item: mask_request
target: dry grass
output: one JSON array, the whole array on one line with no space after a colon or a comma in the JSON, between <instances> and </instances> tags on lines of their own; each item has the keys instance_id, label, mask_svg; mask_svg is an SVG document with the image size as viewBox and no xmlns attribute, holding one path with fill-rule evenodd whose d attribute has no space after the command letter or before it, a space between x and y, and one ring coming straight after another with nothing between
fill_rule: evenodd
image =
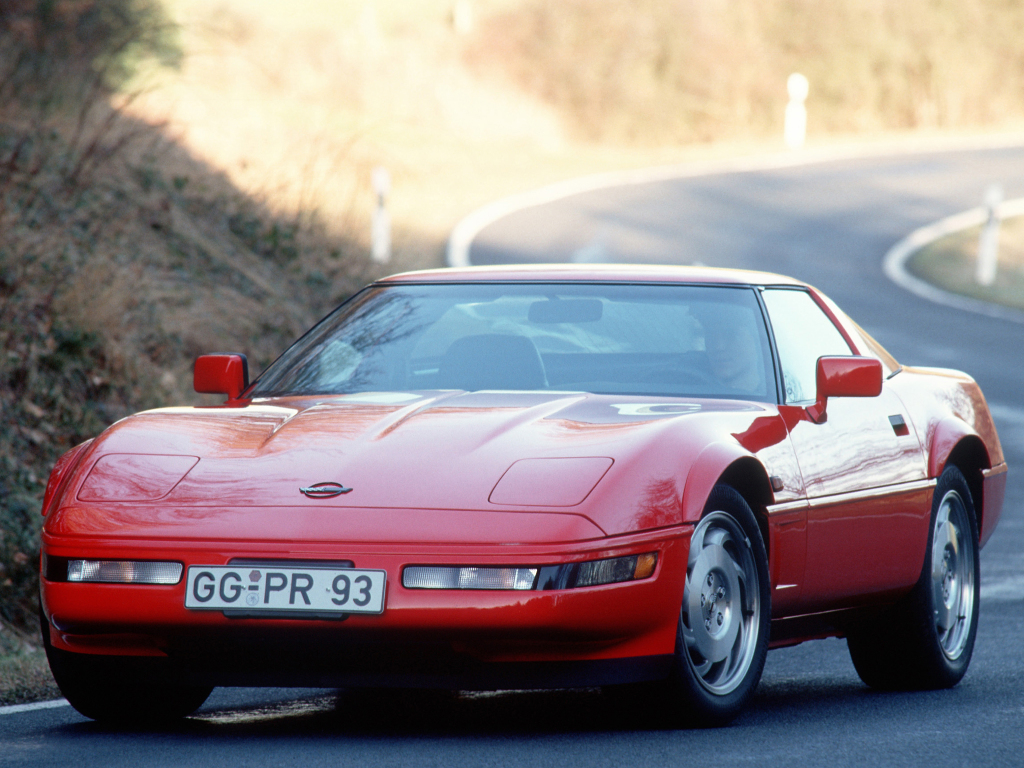
<instances>
[{"instance_id":1,"label":"dry grass","mask_svg":"<svg viewBox=\"0 0 1024 768\"><path fill-rule=\"evenodd\" d=\"M183 24L182 40L190 55L179 73L165 73L158 88L132 105L131 112L153 122L167 122L169 133L203 159L222 169L233 185L285 217L316 218L329 232L366 233L374 200L369 186L372 167L383 164L392 172L394 193L391 201L399 266L436 262L437 252L426 253L420 240L426 233L435 249L458 209L449 203L462 195L458 183L466 164L522 144L543 148L561 146L560 126L551 110L531 99L478 81L459 59L460 40L450 26L448 2L379 3L375 4L341 4L319 0L299 5L235 0L214 6L194 0L176 0L170 5Z\"/></svg>"},{"instance_id":2,"label":"dry grass","mask_svg":"<svg viewBox=\"0 0 1024 768\"><path fill-rule=\"evenodd\" d=\"M0 706L59 698L60 693L51 674L37 634L18 630L0 623Z\"/></svg>"},{"instance_id":3,"label":"dry grass","mask_svg":"<svg viewBox=\"0 0 1024 768\"><path fill-rule=\"evenodd\" d=\"M138 42L131 9L153 9L139 0L65 0L58 3L11 0L0 5L0 300L0 598L0 623L23 628L35 623L40 502L50 468L60 454L133 410L171 403L200 401L191 390L191 361L204 351L235 350L248 354L258 372L311 323L380 272L369 264L359 240L323 228L316 216L277 211L238 190L224 174L167 137L164 126L140 120L127 112L133 96L110 97L111 82L122 82L128 66L110 52L132 50L122 32ZM118 26L93 23L107 18L122 19ZM142 21L162 24L157 15Z\"/></svg>"}]
</instances>

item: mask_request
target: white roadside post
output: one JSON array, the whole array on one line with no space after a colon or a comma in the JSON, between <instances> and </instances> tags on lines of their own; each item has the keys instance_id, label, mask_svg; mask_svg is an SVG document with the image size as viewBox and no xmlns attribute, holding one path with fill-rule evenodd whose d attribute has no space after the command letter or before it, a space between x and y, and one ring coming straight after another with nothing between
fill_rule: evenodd
<instances>
[{"instance_id":1,"label":"white roadside post","mask_svg":"<svg viewBox=\"0 0 1024 768\"><path fill-rule=\"evenodd\" d=\"M377 204L373 214L371 237L371 253L373 261L380 263L386 263L390 261L391 255L391 224L390 215L386 207L386 199L390 192L391 180L388 170L381 165L373 169L372 178L372 183L377 200Z\"/></svg>"},{"instance_id":2,"label":"white roadside post","mask_svg":"<svg viewBox=\"0 0 1024 768\"><path fill-rule=\"evenodd\" d=\"M1001 185L993 184L986 189L984 204L988 218L982 228L979 240L975 279L978 284L984 286L991 286L995 281L998 262L998 248L1001 219L1000 209L1003 197Z\"/></svg>"},{"instance_id":3,"label":"white roadside post","mask_svg":"<svg viewBox=\"0 0 1024 768\"><path fill-rule=\"evenodd\" d=\"M786 145L793 149L802 147L805 141L807 116L805 103L809 90L809 83L807 78L799 73L792 73L787 80L787 88L790 100L785 111L784 136Z\"/></svg>"},{"instance_id":4,"label":"white roadside post","mask_svg":"<svg viewBox=\"0 0 1024 768\"><path fill-rule=\"evenodd\" d=\"M473 9L470 0L456 0L452 10L452 24L455 32L460 35L467 35L472 32L473 24Z\"/></svg>"}]
</instances>

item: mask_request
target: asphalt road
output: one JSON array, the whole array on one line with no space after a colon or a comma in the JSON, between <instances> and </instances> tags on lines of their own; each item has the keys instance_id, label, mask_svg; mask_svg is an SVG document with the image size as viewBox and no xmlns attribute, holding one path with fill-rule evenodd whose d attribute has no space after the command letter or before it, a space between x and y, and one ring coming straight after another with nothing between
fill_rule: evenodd
<instances>
[{"instance_id":1,"label":"asphalt road","mask_svg":"<svg viewBox=\"0 0 1024 768\"><path fill-rule=\"evenodd\" d=\"M842 640L824 640L771 652L754 705L729 728L710 731L675 730L597 690L480 696L340 693L332 691L217 690L198 715L172 728L123 733L97 726L67 707L0 715L0 765L174 766L497 766L768 765L1024 765L1024 471L1023 325L959 312L926 302L887 282L880 265L886 250L914 228L978 204L988 183L1001 182L1008 198L1024 195L1024 149L996 149L829 162L783 169L714 175L594 191L510 215L482 231L470 251L473 262L551 261L691 263L770 270L799 277L823 289L904 364L960 367L977 377L992 406L1011 470L1003 520L982 556L982 599L979 635L971 668L960 685L949 691L906 694L876 693L859 683Z\"/></svg>"}]
</instances>

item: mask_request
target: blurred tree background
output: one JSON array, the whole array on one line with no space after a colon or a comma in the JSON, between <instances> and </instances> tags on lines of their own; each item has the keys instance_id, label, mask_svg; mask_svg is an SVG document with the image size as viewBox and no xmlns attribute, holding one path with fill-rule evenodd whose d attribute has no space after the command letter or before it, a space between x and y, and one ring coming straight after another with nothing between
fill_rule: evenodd
<instances>
[{"instance_id":1,"label":"blurred tree background","mask_svg":"<svg viewBox=\"0 0 1024 768\"><path fill-rule=\"evenodd\" d=\"M472 55L477 63L505 72L512 81L556 107L576 136L586 140L652 143L705 141L779 134L787 95L782 85L791 72L800 71L812 82L809 104L810 133L829 134L888 130L1003 127L1024 117L1024 5L1016 0L630 0L562 0L556 3L532 1L511 6L488 19Z\"/></svg>"},{"instance_id":2,"label":"blurred tree background","mask_svg":"<svg viewBox=\"0 0 1024 768\"><path fill-rule=\"evenodd\" d=\"M59 454L130 412L146 407L199 401L189 390L193 357L214 349L245 352L256 374L318 317L384 270L441 265L444 237L460 216L494 197L589 172L781 149L786 76L797 70L809 77L808 134L810 143L884 136L1020 130L1024 125L1024 6L1017 0L295 0L0 0L0 654L26 645L34 619L40 502L49 469ZM387 267L369 263L370 172L379 164L391 170L395 255Z\"/></svg>"}]
</instances>

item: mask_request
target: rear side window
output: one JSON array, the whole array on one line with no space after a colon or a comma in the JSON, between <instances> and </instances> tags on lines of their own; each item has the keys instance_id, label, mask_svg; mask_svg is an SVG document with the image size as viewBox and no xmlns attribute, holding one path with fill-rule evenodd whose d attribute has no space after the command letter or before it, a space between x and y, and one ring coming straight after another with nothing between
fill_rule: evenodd
<instances>
[{"instance_id":1,"label":"rear side window","mask_svg":"<svg viewBox=\"0 0 1024 768\"><path fill-rule=\"evenodd\" d=\"M814 400L816 393L816 363L820 356L849 355L854 354L841 334L829 318L807 292L801 290L783 289L765 289L763 296L774 334L784 381L785 401L789 403L806 403Z\"/></svg>"}]
</instances>

